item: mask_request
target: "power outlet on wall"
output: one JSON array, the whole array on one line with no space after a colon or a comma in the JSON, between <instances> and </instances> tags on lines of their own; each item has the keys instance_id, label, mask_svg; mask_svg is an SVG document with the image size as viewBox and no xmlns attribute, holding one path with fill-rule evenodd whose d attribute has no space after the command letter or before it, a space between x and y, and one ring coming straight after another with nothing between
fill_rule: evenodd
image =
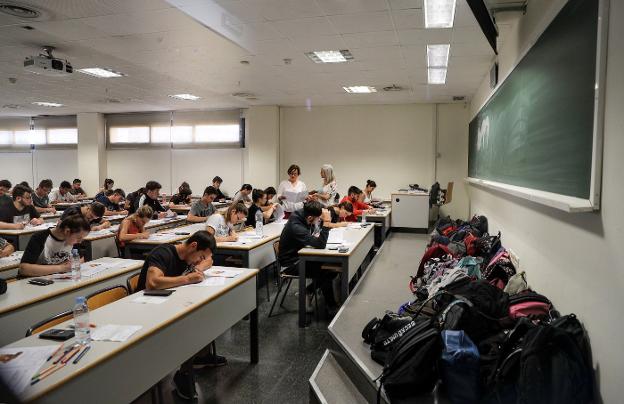
<instances>
[{"instance_id":1,"label":"power outlet on wall","mask_svg":"<svg viewBox=\"0 0 624 404\"><path fill-rule=\"evenodd\" d=\"M511 261L512 263L518 272L520 269L520 263L519 256L513 251L514 250L508 249L508 253Z\"/></svg>"}]
</instances>

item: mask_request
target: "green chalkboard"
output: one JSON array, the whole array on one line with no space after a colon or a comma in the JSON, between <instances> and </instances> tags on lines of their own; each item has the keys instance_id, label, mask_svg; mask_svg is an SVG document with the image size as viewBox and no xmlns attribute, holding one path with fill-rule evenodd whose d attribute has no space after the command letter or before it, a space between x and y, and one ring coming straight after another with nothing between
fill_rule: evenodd
<instances>
[{"instance_id":1,"label":"green chalkboard","mask_svg":"<svg viewBox=\"0 0 624 404\"><path fill-rule=\"evenodd\" d=\"M590 197L592 158L598 19L598 0L570 0L564 7L472 121L469 126L469 177L492 181L586 199Z\"/></svg>"}]
</instances>

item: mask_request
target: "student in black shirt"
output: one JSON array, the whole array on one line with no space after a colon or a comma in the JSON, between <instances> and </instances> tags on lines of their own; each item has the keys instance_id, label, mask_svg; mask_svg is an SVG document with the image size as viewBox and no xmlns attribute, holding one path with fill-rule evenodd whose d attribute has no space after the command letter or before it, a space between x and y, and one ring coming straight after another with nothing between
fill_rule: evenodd
<instances>
[{"instance_id":1,"label":"student in black shirt","mask_svg":"<svg viewBox=\"0 0 624 404\"><path fill-rule=\"evenodd\" d=\"M122 189L118 188L113 191L112 190L108 190L103 193L99 194L94 200L103 204L105 208L104 216L116 215L121 214L125 215L128 214L128 211L121 208L119 204L125 199L125 193Z\"/></svg>"},{"instance_id":2,"label":"student in black shirt","mask_svg":"<svg viewBox=\"0 0 624 404\"><path fill-rule=\"evenodd\" d=\"M353 206L349 201L344 201L339 204L331 206L329 209L331 216L331 223L327 225L332 228L343 227L348 226L348 222L344 220L353 213Z\"/></svg>"},{"instance_id":3,"label":"student in black shirt","mask_svg":"<svg viewBox=\"0 0 624 404\"><path fill-rule=\"evenodd\" d=\"M69 192L76 197L76 198L81 199L87 198L86 192L81 188L81 180L77 178L73 180L72 187Z\"/></svg>"},{"instance_id":4,"label":"student in black shirt","mask_svg":"<svg viewBox=\"0 0 624 404\"><path fill-rule=\"evenodd\" d=\"M252 199L253 203L248 209L248 215L246 220L245 225L255 227L256 223L256 212L260 210L262 212L264 223L268 222L272 216L276 206L276 204L272 204L268 209L264 210L266 203L266 195L264 191L260 189L254 189L252 192Z\"/></svg>"},{"instance_id":5,"label":"student in black shirt","mask_svg":"<svg viewBox=\"0 0 624 404\"><path fill-rule=\"evenodd\" d=\"M25 225L28 224L35 226L43 223L39 213L37 212L32 203L32 190L21 185L16 185L13 189L12 196L13 202L0 206L0 229L15 229L19 230L24 229Z\"/></svg>"},{"instance_id":6,"label":"student in black shirt","mask_svg":"<svg viewBox=\"0 0 624 404\"><path fill-rule=\"evenodd\" d=\"M221 192L220 187L223 181L221 177L217 176L215 176L212 182L212 186L216 189L217 193L217 194L215 199L218 201L222 201L226 199L228 197Z\"/></svg>"},{"instance_id":7,"label":"student in black shirt","mask_svg":"<svg viewBox=\"0 0 624 404\"><path fill-rule=\"evenodd\" d=\"M183 243L175 245L169 244L162 244L153 249L146 258L138 282L138 289L164 289L202 282L204 278L203 271L212 266L212 253L216 248L216 242L213 236L205 231L198 231ZM225 358L212 354L206 354L207 348L203 350L181 366L174 376L177 394L183 398L189 400L197 397L193 368L226 364Z\"/></svg>"},{"instance_id":8,"label":"student in black shirt","mask_svg":"<svg viewBox=\"0 0 624 404\"><path fill-rule=\"evenodd\" d=\"M169 202L169 206L174 205L188 205L191 203L191 199L192 191L189 184L187 182L183 182L178 189L178 193L173 195Z\"/></svg>"},{"instance_id":9,"label":"student in black shirt","mask_svg":"<svg viewBox=\"0 0 624 404\"><path fill-rule=\"evenodd\" d=\"M54 228L37 232L31 236L23 255L20 263L19 272L19 276L39 276L62 272L68 272L71 268L71 251L74 245L80 243L85 236L89 233L90 229L89 223L80 215L73 215L63 220Z\"/></svg>"},{"instance_id":10,"label":"student in black shirt","mask_svg":"<svg viewBox=\"0 0 624 404\"><path fill-rule=\"evenodd\" d=\"M63 211L63 213L60 218L61 221L70 216L75 215L80 215L84 217L90 225L93 231L101 230L111 226L110 221L102 220L105 210L104 205L99 202L94 202L89 205L81 205L83 206L75 205L70 207Z\"/></svg>"},{"instance_id":11,"label":"student in black shirt","mask_svg":"<svg viewBox=\"0 0 624 404\"><path fill-rule=\"evenodd\" d=\"M303 208L292 213L281 234L278 259L287 274L298 275L298 251L305 247L325 249L329 234L331 219L331 214L327 209L323 209L321 204L317 201L310 201L305 203ZM336 307L336 303L333 294L332 282L337 273L321 270L321 262L308 262L306 269L306 277L316 279L323 292L328 310L332 313ZM313 284L307 286L306 306L308 311L312 310ZM318 235L313 234L317 225L321 226Z\"/></svg>"},{"instance_id":12,"label":"student in black shirt","mask_svg":"<svg viewBox=\"0 0 624 404\"><path fill-rule=\"evenodd\" d=\"M154 213L153 219L161 219L165 217L167 209L164 208L158 200L158 199L162 185L155 181L148 181L145 186L143 194L138 198L138 201L135 201L135 210L139 207L145 205L149 205L153 209Z\"/></svg>"}]
</instances>

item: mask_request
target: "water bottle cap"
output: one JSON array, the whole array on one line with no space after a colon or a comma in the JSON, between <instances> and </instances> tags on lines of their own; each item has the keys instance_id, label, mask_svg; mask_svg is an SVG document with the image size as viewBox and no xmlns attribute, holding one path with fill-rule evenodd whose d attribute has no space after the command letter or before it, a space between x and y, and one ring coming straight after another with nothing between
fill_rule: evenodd
<instances>
[{"instance_id":1,"label":"water bottle cap","mask_svg":"<svg viewBox=\"0 0 624 404\"><path fill-rule=\"evenodd\" d=\"M78 253L78 249L75 248L71 250L72 254L77 254Z\"/></svg>"},{"instance_id":2,"label":"water bottle cap","mask_svg":"<svg viewBox=\"0 0 624 404\"><path fill-rule=\"evenodd\" d=\"M75 298L75 302L78 304L82 304L86 302L86 298L83 296L78 296Z\"/></svg>"}]
</instances>

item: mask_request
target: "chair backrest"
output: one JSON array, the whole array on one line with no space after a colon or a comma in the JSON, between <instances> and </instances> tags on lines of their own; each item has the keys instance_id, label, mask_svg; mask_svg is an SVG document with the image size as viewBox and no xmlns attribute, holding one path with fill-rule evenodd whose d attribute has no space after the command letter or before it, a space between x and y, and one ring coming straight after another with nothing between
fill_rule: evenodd
<instances>
[{"instance_id":1,"label":"chair backrest","mask_svg":"<svg viewBox=\"0 0 624 404\"><path fill-rule=\"evenodd\" d=\"M73 310L68 310L57 314L38 323L30 327L26 332L26 337L42 332L56 325L71 319L73 316Z\"/></svg>"},{"instance_id":2,"label":"chair backrest","mask_svg":"<svg viewBox=\"0 0 624 404\"><path fill-rule=\"evenodd\" d=\"M121 285L115 285L110 287L97 291L87 296L86 299L89 310L94 310L107 304L111 303L124 297L128 296L128 291L125 286Z\"/></svg>"},{"instance_id":3,"label":"chair backrest","mask_svg":"<svg viewBox=\"0 0 624 404\"><path fill-rule=\"evenodd\" d=\"M127 291L128 289L129 294L133 294L137 291L138 283L140 275L140 272L137 273L132 275L127 278L126 283Z\"/></svg>"},{"instance_id":4,"label":"chair backrest","mask_svg":"<svg viewBox=\"0 0 624 404\"><path fill-rule=\"evenodd\" d=\"M445 200L444 204L449 204L452 200L452 198L454 182L448 182L447 187Z\"/></svg>"}]
</instances>

